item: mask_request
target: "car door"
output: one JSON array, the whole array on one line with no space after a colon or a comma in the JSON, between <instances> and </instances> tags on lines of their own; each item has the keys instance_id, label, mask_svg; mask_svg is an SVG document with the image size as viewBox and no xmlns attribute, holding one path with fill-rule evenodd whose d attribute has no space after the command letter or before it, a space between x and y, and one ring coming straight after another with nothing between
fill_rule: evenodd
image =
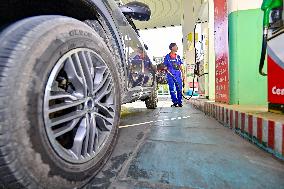
<instances>
[{"instance_id":1,"label":"car door","mask_svg":"<svg viewBox=\"0 0 284 189\"><path fill-rule=\"evenodd\" d=\"M134 30L127 19L113 0L106 0L104 2L109 9L117 26L118 30L120 34L121 40L123 44L125 61L125 65L124 67L126 75L126 82L128 90L134 90L141 91L142 89L143 84L144 80L144 63L142 55L144 53L144 49L140 40L139 39L137 31Z\"/></svg>"}]
</instances>

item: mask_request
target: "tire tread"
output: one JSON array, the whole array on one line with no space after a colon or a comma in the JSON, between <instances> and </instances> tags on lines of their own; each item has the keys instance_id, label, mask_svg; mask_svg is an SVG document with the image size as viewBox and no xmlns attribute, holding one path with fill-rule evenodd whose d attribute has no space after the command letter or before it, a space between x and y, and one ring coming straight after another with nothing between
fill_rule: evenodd
<instances>
[{"instance_id":1,"label":"tire tread","mask_svg":"<svg viewBox=\"0 0 284 189\"><path fill-rule=\"evenodd\" d=\"M33 35L27 36L27 33L32 32L30 33L36 32L35 27L42 22L54 18L54 16L43 16L41 17L26 19L18 22L14 24L3 31L0 35L0 92L0 117L5 117L4 112L7 108L5 106L3 102L8 98L6 97L7 91L12 89L5 83L7 78L8 78L15 67L19 66L15 58L14 52L23 49ZM3 143L0 147L0 154L6 154L0 157L0 181L3 182L5 187L14 189L19 188L25 188L31 184L27 184L28 182L27 177L22 171L18 169L17 162L17 158L15 157L11 160L7 160L6 156L12 156L13 151L8 149L8 140L2 142ZM3 124L4 120L0 120L0 128L1 138L6 136L9 137L10 131L3 132Z\"/></svg>"}]
</instances>

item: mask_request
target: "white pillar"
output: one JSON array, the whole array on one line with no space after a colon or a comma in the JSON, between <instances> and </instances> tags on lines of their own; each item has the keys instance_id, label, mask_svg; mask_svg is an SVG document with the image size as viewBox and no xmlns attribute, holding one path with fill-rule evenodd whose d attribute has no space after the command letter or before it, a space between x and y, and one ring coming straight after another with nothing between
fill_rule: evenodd
<instances>
[{"instance_id":1,"label":"white pillar","mask_svg":"<svg viewBox=\"0 0 284 189\"><path fill-rule=\"evenodd\" d=\"M215 57L214 42L215 38L214 40L214 0L209 0L209 24L208 22L209 30L209 36L208 34L209 40L208 38L209 46L209 58L208 56L209 62L209 99L211 100L215 100Z\"/></svg>"}]
</instances>

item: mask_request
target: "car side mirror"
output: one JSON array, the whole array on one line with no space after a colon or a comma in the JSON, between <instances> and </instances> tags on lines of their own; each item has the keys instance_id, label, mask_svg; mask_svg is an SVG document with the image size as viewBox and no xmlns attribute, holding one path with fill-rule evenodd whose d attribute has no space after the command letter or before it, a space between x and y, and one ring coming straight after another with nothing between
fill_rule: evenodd
<instances>
[{"instance_id":1,"label":"car side mirror","mask_svg":"<svg viewBox=\"0 0 284 189\"><path fill-rule=\"evenodd\" d=\"M128 16L135 20L142 21L148 21L150 19L151 15L151 11L148 5L145 4L140 2L134 1L135 2L130 2L124 5L120 6L120 9L125 16Z\"/></svg>"}]
</instances>

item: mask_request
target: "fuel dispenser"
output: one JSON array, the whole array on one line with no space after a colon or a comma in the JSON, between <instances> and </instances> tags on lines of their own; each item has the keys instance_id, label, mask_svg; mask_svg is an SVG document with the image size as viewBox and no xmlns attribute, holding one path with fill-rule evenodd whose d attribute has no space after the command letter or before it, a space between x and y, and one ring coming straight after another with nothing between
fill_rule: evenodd
<instances>
[{"instance_id":1,"label":"fuel dispenser","mask_svg":"<svg viewBox=\"0 0 284 189\"><path fill-rule=\"evenodd\" d=\"M264 11L263 26L263 34L262 49L259 67L259 73L264 76L268 76L268 107L270 112L280 113L284 114L284 36L283 13L283 0L263 0L262 7L260 8ZM266 56L267 51L267 63L268 61L267 70L267 74L263 72L264 63Z\"/></svg>"},{"instance_id":2,"label":"fuel dispenser","mask_svg":"<svg viewBox=\"0 0 284 189\"><path fill-rule=\"evenodd\" d=\"M198 90L199 98L209 98L209 91L208 70L208 46L207 39L208 33L207 29L208 27L207 23L197 22L195 28L193 32L199 34L196 36L201 36L196 40L194 40L195 56L195 58L194 79L196 76L196 79L198 83ZM197 31L197 25L199 26Z\"/></svg>"},{"instance_id":3,"label":"fuel dispenser","mask_svg":"<svg viewBox=\"0 0 284 189\"><path fill-rule=\"evenodd\" d=\"M200 48L196 55L197 56L196 61L196 66L198 71L196 73L197 78L199 86L198 90L199 94L199 98L204 98L208 99L209 97L209 90L208 71L208 47L206 41L206 35L201 35L201 41L199 41L200 45Z\"/></svg>"}]
</instances>

